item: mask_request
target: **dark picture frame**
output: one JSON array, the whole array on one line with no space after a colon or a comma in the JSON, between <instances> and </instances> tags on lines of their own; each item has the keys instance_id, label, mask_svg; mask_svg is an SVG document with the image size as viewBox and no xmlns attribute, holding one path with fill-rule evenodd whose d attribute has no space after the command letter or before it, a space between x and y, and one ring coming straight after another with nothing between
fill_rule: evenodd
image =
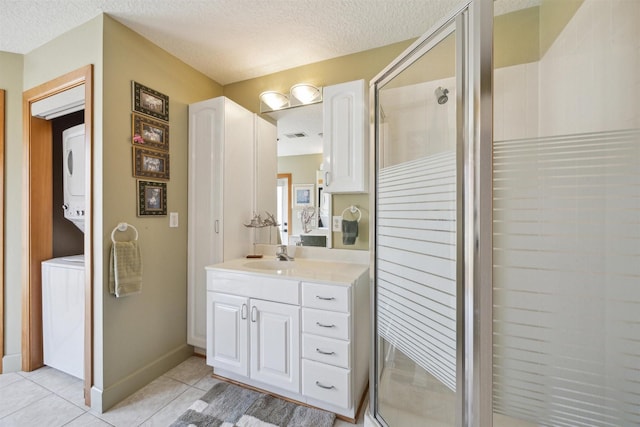
<instances>
[{"instance_id":1,"label":"dark picture frame","mask_svg":"<svg viewBox=\"0 0 640 427\"><path fill-rule=\"evenodd\" d=\"M161 121L155 120L142 114L132 113L132 144L141 145L150 148L163 151L169 151L169 124Z\"/></svg>"},{"instance_id":2,"label":"dark picture frame","mask_svg":"<svg viewBox=\"0 0 640 427\"><path fill-rule=\"evenodd\" d=\"M158 182L138 180L138 216L167 216L167 184L164 182Z\"/></svg>"},{"instance_id":3,"label":"dark picture frame","mask_svg":"<svg viewBox=\"0 0 640 427\"><path fill-rule=\"evenodd\" d=\"M132 80L132 92L133 110L164 121L169 121L169 97L159 92L145 86Z\"/></svg>"},{"instance_id":4,"label":"dark picture frame","mask_svg":"<svg viewBox=\"0 0 640 427\"><path fill-rule=\"evenodd\" d=\"M169 153L155 150L151 150L133 145L133 176L139 178L149 178L165 180L169 180L170 176L170 164Z\"/></svg>"}]
</instances>

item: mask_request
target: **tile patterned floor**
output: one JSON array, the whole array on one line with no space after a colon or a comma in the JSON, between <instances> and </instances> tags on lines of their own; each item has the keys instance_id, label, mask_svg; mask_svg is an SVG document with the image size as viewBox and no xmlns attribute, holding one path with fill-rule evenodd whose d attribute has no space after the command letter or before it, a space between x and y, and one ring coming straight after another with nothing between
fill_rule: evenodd
<instances>
[{"instance_id":1,"label":"tile patterned floor","mask_svg":"<svg viewBox=\"0 0 640 427\"><path fill-rule=\"evenodd\" d=\"M158 378L108 411L102 414L95 413L85 406L82 397L82 382L78 379L49 367L44 367L32 372L9 373L0 375L0 427L61 426L83 427L120 426L164 427L169 425L195 401L218 381L210 377L211 370L203 358L194 356ZM333 427L346 427L355 425L338 420ZM357 425L364 426L362 416Z\"/></svg>"}]
</instances>

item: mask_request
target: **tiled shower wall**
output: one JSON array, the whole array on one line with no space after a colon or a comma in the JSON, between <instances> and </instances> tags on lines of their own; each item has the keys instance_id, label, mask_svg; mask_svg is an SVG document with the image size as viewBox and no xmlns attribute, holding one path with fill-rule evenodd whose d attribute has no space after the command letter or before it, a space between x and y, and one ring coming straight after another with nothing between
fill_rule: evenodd
<instances>
[{"instance_id":1,"label":"tiled shower wall","mask_svg":"<svg viewBox=\"0 0 640 427\"><path fill-rule=\"evenodd\" d=\"M494 141L503 140L640 128L640 0L586 0L540 61L496 69L494 73Z\"/></svg>"},{"instance_id":2,"label":"tiled shower wall","mask_svg":"<svg viewBox=\"0 0 640 427\"><path fill-rule=\"evenodd\" d=\"M635 0L586 0L539 62L495 70L494 115L494 410L541 425L576 426L639 425L640 415L636 400L640 390L640 344L637 328L640 291L636 285L640 272L640 127L638 99L640 95L640 3Z\"/></svg>"}]
</instances>

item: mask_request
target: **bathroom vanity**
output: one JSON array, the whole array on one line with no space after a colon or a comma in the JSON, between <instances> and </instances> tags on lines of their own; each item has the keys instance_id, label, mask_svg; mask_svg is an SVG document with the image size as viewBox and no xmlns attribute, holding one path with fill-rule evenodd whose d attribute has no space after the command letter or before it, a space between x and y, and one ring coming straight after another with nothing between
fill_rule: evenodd
<instances>
[{"instance_id":1,"label":"bathroom vanity","mask_svg":"<svg viewBox=\"0 0 640 427\"><path fill-rule=\"evenodd\" d=\"M207 285L206 336L207 364L214 367L214 374L301 402L330 411L349 419L355 418L367 388L370 334L369 291L368 265L333 261L298 259L291 261L278 261L272 258L258 259L246 259L242 258L206 267Z\"/></svg>"}]
</instances>

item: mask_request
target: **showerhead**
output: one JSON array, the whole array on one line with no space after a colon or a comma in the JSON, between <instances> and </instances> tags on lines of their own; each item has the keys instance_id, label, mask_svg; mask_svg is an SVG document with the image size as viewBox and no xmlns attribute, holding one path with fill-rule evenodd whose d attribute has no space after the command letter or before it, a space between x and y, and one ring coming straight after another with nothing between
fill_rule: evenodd
<instances>
[{"instance_id":1,"label":"showerhead","mask_svg":"<svg viewBox=\"0 0 640 427\"><path fill-rule=\"evenodd\" d=\"M447 95L449 92L449 90L440 86L435 89L435 95L437 99L438 104L444 104L448 101L448 97Z\"/></svg>"}]
</instances>

